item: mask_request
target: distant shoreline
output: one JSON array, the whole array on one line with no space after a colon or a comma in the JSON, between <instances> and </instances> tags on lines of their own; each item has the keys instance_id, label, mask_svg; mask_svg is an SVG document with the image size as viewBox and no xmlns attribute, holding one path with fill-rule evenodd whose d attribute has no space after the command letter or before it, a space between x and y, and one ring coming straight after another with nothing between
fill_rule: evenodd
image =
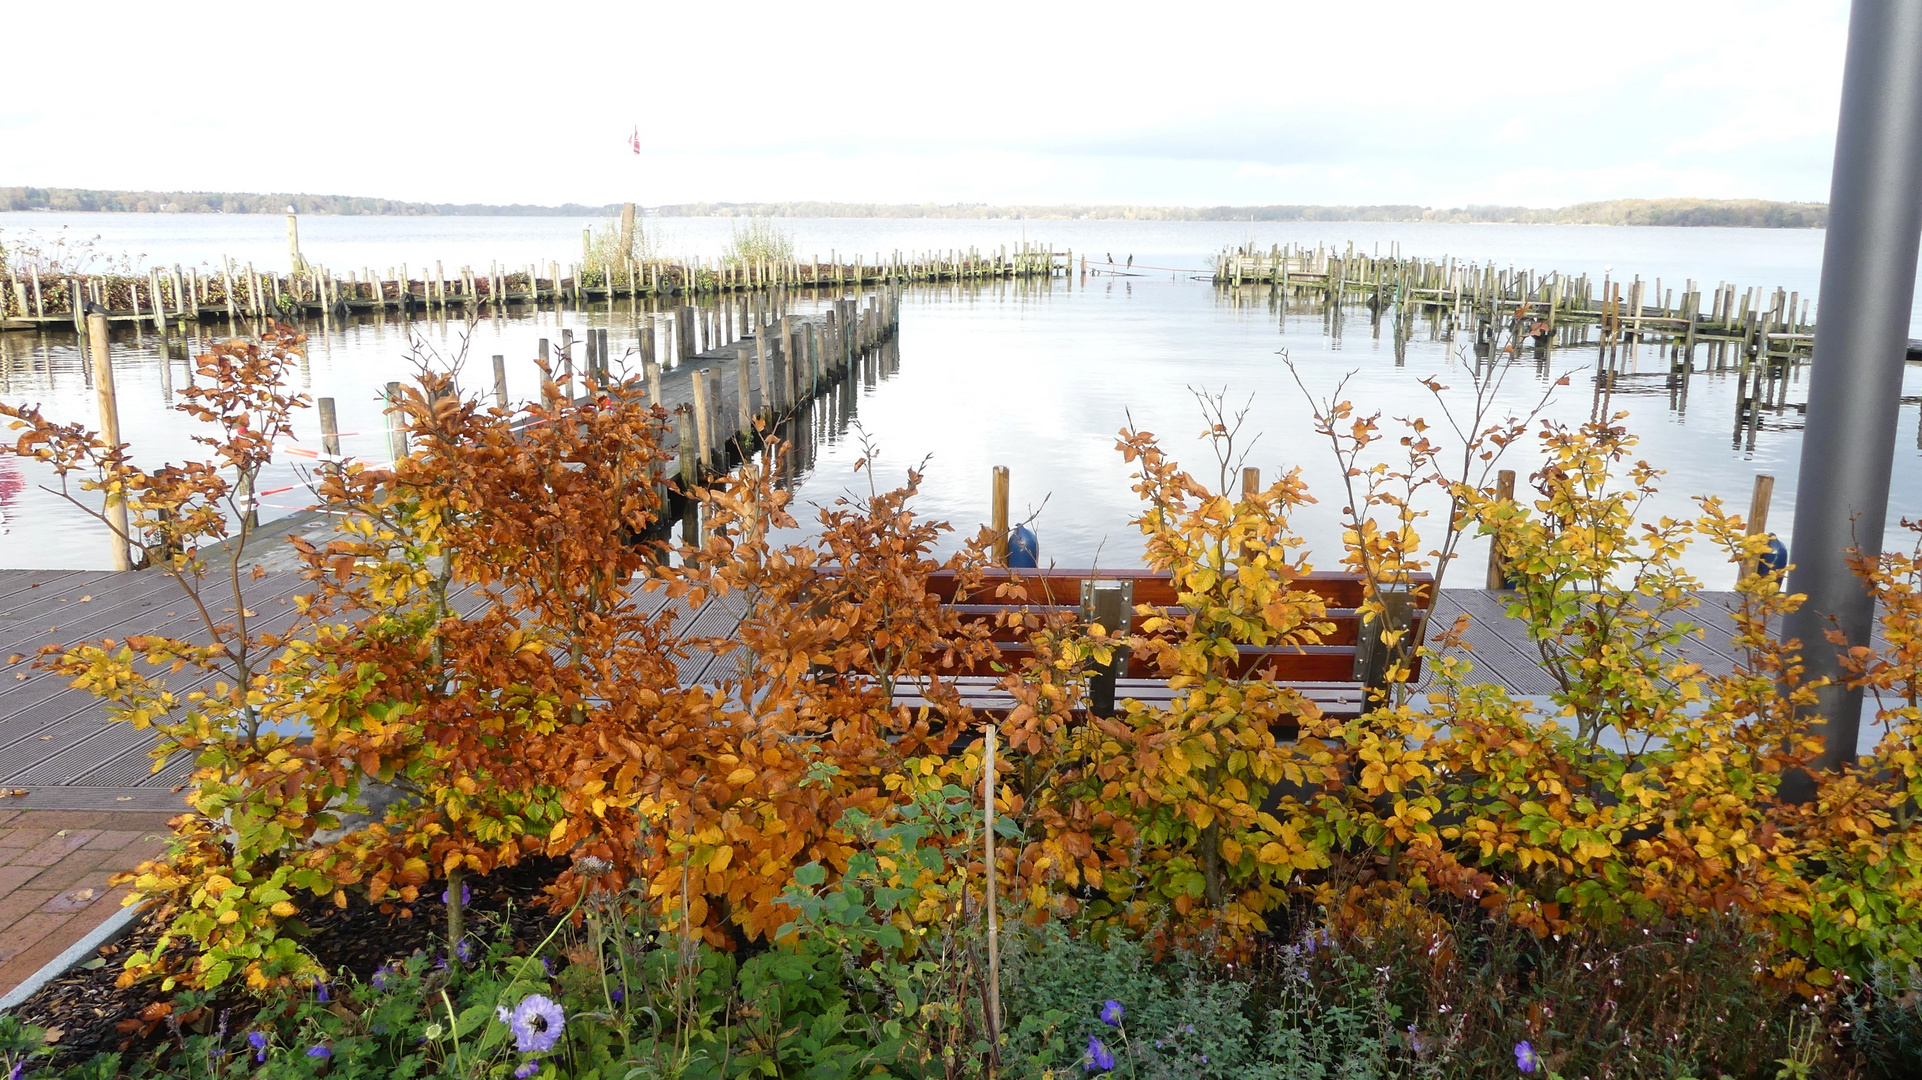
<instances>
[{"instance_id":1,"label":"distant shoreline","mask_svg":"<svg viewBox=\"0 0 1922 1080\"><path fill-rule=\"evenodd\" d=\"M650 214L665 217L728 217L967 220L1090 220L1123 221L1460 223L1673 226L1677 227L1825 228L1828 208L1823 203L1671 198L1609 200L1549 209L1490 205L1436 208L1407 204L1324 206L1291 204L1201 207L1106 205L885 204L808 202L671 204L648 208ZM602 217L618 213L621 205L430 203L350 196L273 193L154 192L0 186L0 211L208 214L280 214L291 208L302 215L381 216Z\"/></svg>"}]
</instances>

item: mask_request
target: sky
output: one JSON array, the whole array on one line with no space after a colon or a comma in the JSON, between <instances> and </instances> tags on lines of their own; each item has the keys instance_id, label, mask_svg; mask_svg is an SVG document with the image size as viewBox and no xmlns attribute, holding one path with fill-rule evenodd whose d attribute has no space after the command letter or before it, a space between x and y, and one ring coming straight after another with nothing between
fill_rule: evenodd
<instances>
[{"instance_id":1,"label":"sky","mask_svg":"<svg viewBox=\"0 0 1922 1080\"><path fill-rule=\"evenodd\" d=\"M0 41L9 86L43 91L0 95L0 184L150 190L283 191L483 203L778 201L993 203L1561 205L1595 199L1674 196L1826 201L1847 27L1844 0L1676 0L1653 6L1547 4L1534 0L1151 3L726 3L257 4L203 0L181 19L145 3L12 0Z\"/></svg>"}]
</instances>

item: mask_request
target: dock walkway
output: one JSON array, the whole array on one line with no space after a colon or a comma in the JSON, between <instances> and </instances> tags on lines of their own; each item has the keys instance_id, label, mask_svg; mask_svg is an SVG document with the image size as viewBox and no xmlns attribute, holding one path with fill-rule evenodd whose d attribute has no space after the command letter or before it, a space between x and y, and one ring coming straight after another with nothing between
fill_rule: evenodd
<instances>
[{"instance_id":1,"label":"dock walkway","mask_svg":"<svg viewBox=\"0 0 1922 1080\"><path fill-rule=\"evenodd\" d=\"M0 692L0 809L177 811L192 764L183 756L153 772L149 734L109 720L104 706L90 694L23 662L0 668L7 676ZM173 580L157 572L0 570L0 656L28 654L47 642L69 643L142 633L187 631L194 623ZM1434 610L1434 626L1450 624L1459 612L1472 616L1468 640L1477 676L1523 695L1540 697L1555 690L1522 626L1502 613L1502 594L1485 590L1445 590ZM1735 604L1735 593L1704 593L1698 615L1706 637L1688 642L1684 654L1712 674L1730 671L1737 662L1726 620L1714 617ZM295 617L291 599L305 584L291 569L275 569L246 585L247 604L272 628L289 626ZM675 620L697 636L731 637L742 615L739 598L715 598L696 611L652 593L645 595L655 611L676 607ZM681 659L681 679L689 684L717 681L735 673L740 657L695 653ZM261 565L285 566L278 555ZM471 612L480 598L468 596Z\"/></svg>"}]
</instances>

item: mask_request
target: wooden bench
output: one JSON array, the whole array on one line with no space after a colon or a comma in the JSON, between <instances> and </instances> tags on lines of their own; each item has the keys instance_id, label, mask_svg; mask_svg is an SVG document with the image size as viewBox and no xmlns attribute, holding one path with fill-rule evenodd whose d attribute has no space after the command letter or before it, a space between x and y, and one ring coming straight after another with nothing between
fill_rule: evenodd
<instances>
[{"instance_id":1,"label":"wooden bench","mask_svg":"<svg viewBox=\"0 0 1922 1080\"><path fill-rule=\"evenodd\" d=\"M1315 572L1296 579L1295 588L1321 596L1332 628L1317 645L1240 646L1234 675L1264 679L1295 688L1329 715L1352 719L1366 708L1367 688L1383 686L1387 652L1380 637L1383 625L1397 625L1419 636L1434 595L1432 578L1422 574L1386 597L1390 618L1365 623L1359 610L1366 593L1360 576L1337 572ZM1019 611L1044 620L1068 620L1117 627L1125 623L1130 634L1143 634L1146 617L1135 609L1142 604L1177 617L1185 613L1168 574L1151 570L990 569L982 586L961 595L955 575L943 571L930 578L930 591L967 619L989 623L1006 667L1034 654L1021 627L1007 625L1006 614ZM1088 708L1097 715L1113 715L1117 699L1165 704L1171 696L1166 679L1149 664L1122 648L1111 666L1090 678ZM1013 699L998 688L999 674L983 665L958 672L952 680L968 707L994 716L1013 708ZM928 704L919 684L910 680L896 690L894 702L911 707ZM1009 583L1018 583L1028 595L1024 601L996 594ZM1418 657L1411 678L1420 675Z\"/></svg>"}]
</instances>

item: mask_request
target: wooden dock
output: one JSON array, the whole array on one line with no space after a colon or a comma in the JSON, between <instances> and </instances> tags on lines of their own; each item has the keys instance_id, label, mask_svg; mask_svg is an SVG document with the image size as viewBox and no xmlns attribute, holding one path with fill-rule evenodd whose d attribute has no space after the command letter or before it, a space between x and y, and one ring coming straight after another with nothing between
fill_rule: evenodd
<instances>
[{"instance_id":1,"label":"wooden dock","mask_svg":"<svg viewBox=\"0 0 1922 1080\"><path fill-rule=\"evenodd\" d=\"M0 330L81 332L88 311L104 310L110 322L149 324L161 332L176 324L277 318L288 321L377 311L407 314L506 312L544 305L579 307L626 298L719 297L776 290L849 291L924 283L1046 279L1068 275L1074 255L1036 242L1012 247L856 256L773 261L768 259L546 263L511 266L495 261L484 272L465 265L450 273L442 265L341 271L323 266L302 267L289 272L265 271L227 258L220 270L203 275L198 268L152 268L144 275L45 275L35 266L18 276L0 267Z\"/></svg>"},{"instance_id":2,"label":"wooden dock","mask_svg":"<svg viewBox=\"0 0 1922 1080\"><path fill-rule=\"evenodd\" d=\"M104 706L88 692L69 688L61 678L22 662L0 668L6 675L0 688L0 808L150 811L178 811L192 762L181 756L153 771L151 734L109 720ZM0 570L0 658L17 653L32 655L44 643L66 644L141 633L184 633L194 625L177 585L164 574L146 571L62 571ZM1461 612L1472 618L1468 639L1477 677L1538 700L1556 689L1522 627L1503 613L1501 593L1484 590L1445 590L1435 607L1433 625L1447 625ZM283 538L298 521L262 533L258 547L251 544L243 562L268 567L267 574L244 585L248 606L265 617L268 629L287 627L295 617L292 597L305 590ZM1713 674L1730 671L1737 662L1726 620L1718 616L1736 603L1733 593L1703 593L1695 619L1707 633L1685 645L1685 655ZM740 597L714 597L697 610L651 592L642 600L652 613L669 610L690 635L731 637L743 614ZM680 660L680 676L686 684L714 683L737 673L743 653L717 657L696 652ZM480 599L464 594L464 615L480 607Z\"/></svg>"},{"instance_id":3,"label":"wooden dock","mask_svg":"<svg viewBox=\"0 0 1922 1080\"><path fill-rule=\"evenodd\" d=\"M1282 303L1306 297L1330 310L1332 332L1339 334L1339 312L1346 304L1364 305L1377 327L1388 319L1403 343L1417 318L1426 318L1449 341L1462 336L1478 358L1531 353L1540 361L1553 349L1596 349L1593 380L1598 396L1643 390L1653 381L1677 403L1686 402L1691 375L1707 372L1736 374L1733 446L1752 450L1763 426L1796 428L1805 403L1790 400L1790 392L1813 357L1815 326L1809 315L1811 300L1785 288L1742 287L1722 281L1707 293L1692 279L1672 288L1657 279L1573 276L1473 262L1360 252L1351 244L1345 250L1274 245L1267 252L1227 249L1216 258L1212 277L1217 286L1242 299L1267 294ZM1907 358L1922 362L1922 341L1910 341Z\"/></svg>"}]
</instances>

